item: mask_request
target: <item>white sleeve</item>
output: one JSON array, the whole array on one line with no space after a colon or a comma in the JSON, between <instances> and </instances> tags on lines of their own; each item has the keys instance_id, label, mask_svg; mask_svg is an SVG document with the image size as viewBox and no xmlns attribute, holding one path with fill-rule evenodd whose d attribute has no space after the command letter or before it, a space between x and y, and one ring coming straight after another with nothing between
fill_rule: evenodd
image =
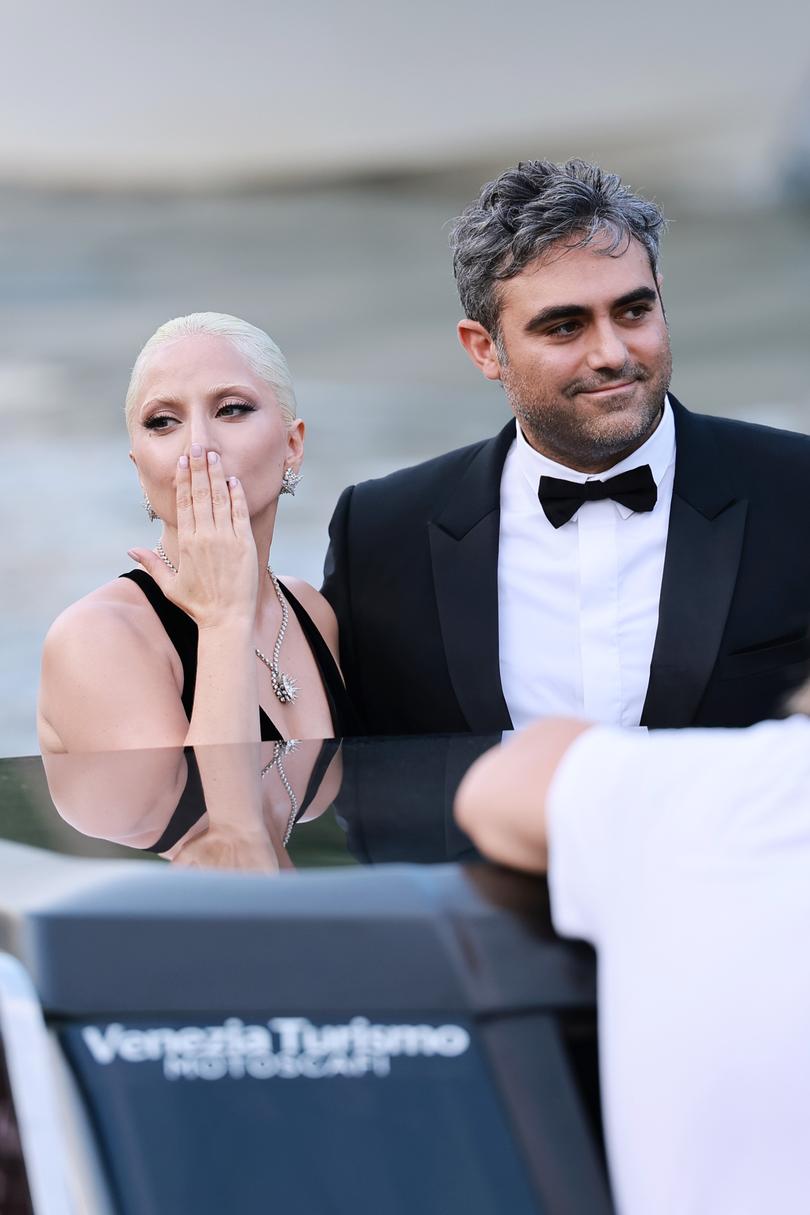
<instances>
[{"instance_id":1,"label":"white sleeve","mask_svg":"<svg viewBox=\"0 0 810 1215\"><path fill-rule=\"evenodd\" d=\"M549 854L548 875L553 921L558 933L596 942L596 931L602 920L602 909L608 901L608 893L615 880L618 826L631 809L627 786L634 783L638 747L647 741L647 736L631 734L613 727L594 727L579 736L566 752L551 782L546 801Z\"/></svg>"},{"instance_id":2,"label":"white sleeve","mask_svg":"<svg viewBox=\"0 0 810 1215\"><path fill-rule=\"evenodd\" d=\"M646 733L597 726L580 735L565 754L550 785L546 803L549 850L549 884L554 925L561 934L581 937L596 944L618 919L643 913L643 882L675 879L698 864L737 865L788 839L804 838L808 830L807 790L810 785L810 721L799 717L740 729L671 730Z\"/></svg>"}]
</instances>

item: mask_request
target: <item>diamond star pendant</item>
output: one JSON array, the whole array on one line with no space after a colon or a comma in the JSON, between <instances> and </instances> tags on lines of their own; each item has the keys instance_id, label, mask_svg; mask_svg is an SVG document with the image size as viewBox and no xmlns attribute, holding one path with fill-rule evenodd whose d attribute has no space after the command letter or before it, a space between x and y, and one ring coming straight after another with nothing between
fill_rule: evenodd
<instances>
[{"instance_id":1,"label":"diamond star pendant","mask_svg":"<svg viewBox=\"0 0 810 1215\"><path fill-rule=\"evenodd\" d=\"M296 700L299 690L294 678L286 673L279 672L277 680L277 684L276 693L281 704L292 703Z\"/></svg>"}]
</instances>

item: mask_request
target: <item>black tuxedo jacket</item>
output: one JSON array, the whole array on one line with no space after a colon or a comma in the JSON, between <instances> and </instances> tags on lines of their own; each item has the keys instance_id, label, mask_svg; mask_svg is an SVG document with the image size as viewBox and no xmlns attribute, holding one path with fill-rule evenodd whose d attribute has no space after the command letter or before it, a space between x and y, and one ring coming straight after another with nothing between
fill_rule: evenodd
<instances>
[{"instance_id":1,"label":"black tuxedo jacket","mask_svg":"<svg viewBox=\"0 0 810 1215\"><path fill-rule=\"evenodd\" d=\"M516 426L512 421L497 436L386 477L345 489L331 521L323 591L338 616L343 669L349 690L370 734L401 734L469 731L481 733L511 728L499 675L497 570L500 478ZM782 713L786 695L810 675L810 437L749 424L692 414L670 396L676 427L676 468L657 629L642 723L650 727L743 726Z\"/></svg>"}]
</instances>

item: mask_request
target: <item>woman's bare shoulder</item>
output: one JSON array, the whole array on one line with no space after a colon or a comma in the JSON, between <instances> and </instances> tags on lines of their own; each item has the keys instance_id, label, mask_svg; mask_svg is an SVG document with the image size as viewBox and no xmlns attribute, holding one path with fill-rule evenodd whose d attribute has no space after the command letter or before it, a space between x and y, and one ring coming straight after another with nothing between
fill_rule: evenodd
<instances>
[{"instance_id":1,"label":"woman's bare shoulder","mask_svg":"<svg viewBox=\"0 0 810 1215\"><path fill-rule=\"evenodd\" d=\"M57 643L77 643L86 638L98 641L100 629L102 638L108 635L135 634L140 638L145 633L153 633L155 624L160 625L151 606L136 583L127 578L117 578L92 591L63 610L50 627L45 642L46 650Z\"/></svg>"},{"instance_id":2,"label":"woman's bare shoulder","mask_svg":"<svg viewBox=\"0 0 810 1215\"><path fill-rule=\"evenodd\" d=\"M183 737L185 717L180 700L181 673L177 656L155 613L134 581L119 578L93 591L64 610L49 629L43 649L39 704L40 737L47 750L93 750L164 745L166 738Z\"/></svg>"},{"instance_id":3,"label":"woman's bare shoulder","mask_svg":"<svg viewBox=\"0 0 810 1215\"><path fill-rule=\"evenodd\" d=\"M336 658L338 653L338 625L336 616L330 604L314 587L301 579L285 576L280 579L302 605L313 621Z\"/></svg>"}]
</instances>

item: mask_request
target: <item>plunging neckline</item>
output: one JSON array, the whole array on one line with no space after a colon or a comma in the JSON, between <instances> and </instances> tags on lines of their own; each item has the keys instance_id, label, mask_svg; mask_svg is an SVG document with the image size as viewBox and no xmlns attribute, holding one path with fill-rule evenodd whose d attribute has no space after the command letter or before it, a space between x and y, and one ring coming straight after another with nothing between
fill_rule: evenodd
<instances>
[{"instance_id":1,"label":"plunging neckline","mask_svg":"<svg viewBox=\"0 0 810 1215\"><path fill-rule=\"evenodd\" d=\"M153 607L180 659L183 670L183 685L181 697L186 714L190 721L193 708L197 666L198 629L193 619L166 597L152 578L144 570L136 569L120 575L135 582ZM321 679L329 710L335 738L360 733L358 719L347 693L339 669L330 649L314 622L303 606L285 584L280 583L285 597L295 613ZM286 741L265 708L258 704L261 741Z\"/></svg>"}]
</instances>

